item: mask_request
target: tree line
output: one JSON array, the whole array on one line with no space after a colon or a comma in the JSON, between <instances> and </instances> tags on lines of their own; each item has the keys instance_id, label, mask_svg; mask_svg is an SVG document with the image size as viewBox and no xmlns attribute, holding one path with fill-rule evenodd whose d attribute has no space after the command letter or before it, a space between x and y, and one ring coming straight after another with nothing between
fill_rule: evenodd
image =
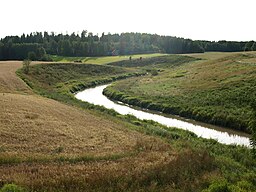
<instances>
[{"instance_id":1,"label":"tree line","mask_svg":"<svg viewBox=\"0 0 256 192\"><path fill-rule=\"evenodd\" d=\"M200 53L210 51L235 52L238 51L256 51L256 45L254 41L245 42L227 41L195 41L188 39L170 36L162 36L155 34L137 33L107 34L103 33L99 36L85 30L80 34L73 33L71 34L65 34L59 33L59 34L44 32L37 32L19 36L8 36L0 40L0 60L21 59L28 58L32 60L50 60L49 55L55 55L75 57L118 55L140 54L145 53L155 53L157 52L173 54L188 53Z\"/></svg>"}]
</instances>

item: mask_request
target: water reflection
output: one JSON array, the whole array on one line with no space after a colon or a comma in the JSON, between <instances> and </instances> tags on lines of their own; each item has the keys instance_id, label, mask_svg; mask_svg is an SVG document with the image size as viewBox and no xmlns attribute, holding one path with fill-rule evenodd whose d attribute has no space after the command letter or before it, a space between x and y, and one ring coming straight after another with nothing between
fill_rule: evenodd
<instances>
[{"instance_id":1,"label":"water reflection","mask_svg":"<svg viewBox=\"0 0 256 192\"><path fill-rule=\"evenodd\" d=\"M109 85L103 85L93 88L87 89L83 91L76 94L75 97L78 99L97 105L101 105L109 109L113 109L119 113L123 115L130 114L135 116L140 119L152 120L167 126L172 127L176 127L181 129L188 130L192 132L201 137L209 139L209 138L214 139L221 143L228 144L233 144L249 146L249 138L244 136L239 135L239 133L235 134L231 134L225 131L216 130L198 125L188 122L173 118L162 116L164 115L155 114L135 109L128 106L116 103L110 100L102 94L103 90Z\"/></svg>"}]
</instances>

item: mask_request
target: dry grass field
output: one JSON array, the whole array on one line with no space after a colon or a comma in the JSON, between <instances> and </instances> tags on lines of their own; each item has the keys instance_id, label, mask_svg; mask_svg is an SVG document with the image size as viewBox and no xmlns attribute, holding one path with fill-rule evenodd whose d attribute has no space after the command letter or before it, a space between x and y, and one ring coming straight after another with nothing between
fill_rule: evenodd
<instances>
[{"instance_id":1,"label":"dry grass field","mask_svg":"<svg viewBox=\"0 0 256 192\"><path fill-rule=\"evenodd\" d=\"M7 152L11 154L28 155L34 154L45 155L49 155L59 148L63 148L63 153L66 155L90 154L92 155L111 154L124 152L132 150L138 138L136 133L125 131L121 125L105 119L90 114L49 99L45 99L34 95L21 95L8 93L0 95L1 111L1 147ZM143 139L139 135L139 139Z\"/></svg>"},{"instance_id":2,"label":"dry grass field","mask_svg":"<svg viewBox=\"0 0 256 192\"><path fill-rule=\"evenodd\" d=\"M170 146L159 139L156 139L128 129L126 123L120 121L113 118L100 115L94 112L87 111L66 105L56 101L33 94L32 90L20 79L16 76L15 71L22 66L22 62L11 61L9 62L0 62L0 174L0 187L6 183L14 183L32 189L37 189L48 188L50 191L62 182L69 181L72 188L72 183L83 182L93 180L93 179L102 181L104 177L123 174L133 173L172 160L174 156L170 151Z\"/></svg>"},{"instance_id":3,"label":"dry grass field","mask_svg":"<svg viewBox=\"0 0 256 192\"><path fill-rule=\"evenodd\" d=\"M33 93L29 87L19 78L17 76L15 72L16 72L16 70L22 67L22 62L20 61L0 61L0 93L10 93L29 94L33 94ZM39 63L39 62L33 62L30 64L34 65ZM41 62L40 63L44 63L47 64L51 62Z\"/></svg>"},{"instance_id":4,"label":"dry grass field","mask_svg":"<svg viewBox=\"0 0 256 192\"><path fill-rule=\"evenodd\" d=\"M71 64L37 65L30 68L29 75L22 74L22 69L17 73L34 89L32 90L14 73L22 66L22 62L10 61L0 63L0 192L55 191L141 191L203 191L207 192L218 191L255 191L255 162L248 148L237 146L219 144L215 141L202 139L189 132L165 127L150 121L141 121L131 116L122 116L111 111L75 100L69 89L76 84L86 83L115 75L121 75L131 71L123 68L103 65ZM167 93L169 88L176 90L175 94L181 94L185 89L190 91L200 88L199 80L207 86L207 80L210 88L216 87L215 76L223 82L235 82L241 76L245 80L252 77L252 73L247 74L241 63L246 63L248 69L255 69L255 56L230 56L223 60L219 54L206 53L195 56L206 60L186 62L172 70L171 65L164 65L157 76L144 76L127 80L136 83L143 82L144 93L157 94L159 89ZM179 90L171 86L175 84L183 88ZM223 68L227 72L226 76L222 74ZM188 77L193 86L189 88ZM13 187L17 190L6 190ZM217 56L218 65L214 61ZM207 71L214 71L215 75ZM122 87L128 87L129 83ZM119 81L116 85L123 82ZM49 97L43 97L38 94Z\"/></svg>"},{"instance_id":5,"label":"dry grass field","mask_svg":"<svg viewBox=\"0 0 256 192\"><path fill-rule=\"evenodd\" d=\"M27 93L32 94L32 92L23 81L16 76L15 71L22 66L22 62L16 61L7 61L9 62L0 61L0 92L3 93L21 93L19 94Z\"/></svg>"}]
</instances>

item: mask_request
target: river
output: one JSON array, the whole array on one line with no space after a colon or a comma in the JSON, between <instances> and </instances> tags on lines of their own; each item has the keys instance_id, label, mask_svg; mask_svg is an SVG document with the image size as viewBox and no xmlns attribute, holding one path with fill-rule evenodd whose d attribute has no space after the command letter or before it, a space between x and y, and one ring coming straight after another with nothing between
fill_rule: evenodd
<instances>
[{"instance_id":1,"label":"river","mask_svg":"<svg viewBox=\"0 0 256 192\"><path fill-rule=\"evenodd\" d=\"M160 113L152 113L149 111L141 110L137 108L136 109L118 102L114 102L109 99L103 95L103 89L110 85L102 85L94 88L90 88L80 92L74 96L78 99L96 105L101 105L109 109L113 109L117 112L123 115L130 114L140 119L152 120L167 126L170 127L174 127L190 131L194 133L198 136L204 138L210 139L214 139L221 143L226 144L234 144L239 145L250 146L249 139L249 135L241 132L232 130L203 123L200 123L195 121L177 117L171 116L167 116Z\"/></svg>"}]
</instances>

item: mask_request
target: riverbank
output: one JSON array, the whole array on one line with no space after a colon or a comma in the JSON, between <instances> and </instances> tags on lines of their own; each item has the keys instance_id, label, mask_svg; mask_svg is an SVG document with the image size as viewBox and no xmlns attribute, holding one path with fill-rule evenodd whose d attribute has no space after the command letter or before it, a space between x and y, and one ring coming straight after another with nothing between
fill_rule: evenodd
<instances>
[{"instance_id":1,"label":"riverbank","mask_svg":"<svg viewBox=\"0 0 256 192\"><path fill-rule=\"evenodd\" d=\"M27 85L15 75L15 71L22 66L22 62L0 62L1 72L4 78L0 78L0 162L0 191L11 187L20 191L109 191L113 188L119 190L125 187L125 183L137 180L145 170L151 173L156 167L176 159L175 151L171 150L170 145L160 139L149 136L134 130L134 125L112 116L112 112L99 107L79 102L74 98L70 88L77 84L74 88L80 87L82 77L84 86L103 82L107 80L129 76L131 72L121 69L109 67L87 66L52 64L35 65L30 67L30 71L27 75L20 69L17 73L26 81ZM143 179L130 186L131 192L139 188L146 190L148 186L142 187ZM155 145L150 148L152 142ZM139 168L134 170L135 165Z\"/></svg>"},{"instance_id":2,"label":"riverbank","mask_svg":"<svg viewBox=\"0 0 256 192\"><path fill-rule=\"evenodd\" d=\"M151 120L159 123L168 127L174 127L192 132L196 134L199 137L216 140L221 143L226 144L243 145L248 147L250 146L249 135L245 136L242 132L235 131L234 130L232 134L228 129L226 129L219 127L214 127L206 124L203 126L196 122L190 122L172 117L167 117L162 114L158 113L153 113L147 110L147 111L143 110L139 108L132 108L131 106L125 105L111 101L107 97L103 95L103 91L110 85L101 85L103 86L98 86L94 88L87 89L76 94L75 93L75 97L80 100L88 102L95 105L99 105L103 106L108 109L112 109L120 114L125 115L133 115L137 118L141 120Z\"/></svg>"},{"instance_id":3,"label":"riverbank","mask_svg":"<svg viewBox=\"0 0 256 192\"><path fill-rule=\"evenodd\" d=\"M142 78L132 79L124 81L120 81L105 89L103 93L112 99L121 101L128 104L162 112L168 114L178 115L183 117L221 126L243 131L251 134L250 123L252 121L253 109L251 105L255 100L256 72L256 67L254 63L256 61L255 54L234 54L227 56L225 55L216 59L192 62L170 68L165 67L166 63L158 65L158 74L154 76L149 75Z\"/></svg>"},{"instance_id":4,"label":"riverbank","mask_svg":"<svg viewBox=\"0 0 256 192\"><path fill-rule=\"evenodd\" d=\"M203 139L190 132L173 128L169 128L152 121L140 120L130 115L123 116L118 114L114 111L77 100L71 92L72 87L81 83L86 84L100 79L132 72L117 68L107 68L96 65L90 66L86 65L79 67L73 65L40 65L31 67L30 73L26 75L20 70L20 74L32 88L34 92L49 98L55 98L55 102L67 105L75 110L97 117L94 127L100 133L88 138L88 143L91 139L100 144L117 141L120 147L128 147L129 145L118 142L124 136L112 133L113 139L109 140L107 134L101 134L102 128L96 125L103 120L115 124L112 128L117 131L124 131L126 135L132 133L137 142L133 143L132 153L126 150L124 154L120 153L109 156L77 156L72 156L76 159L65 158L65 147L59 146L51 155L52 161L43 161L33 158L12 164L8 161L0 165L1 175L11 179L3 181L14 183L30 190L80 191L84 190L93 191L197 191L217 189L254 191L256 174L255 167L255 162L251 154L251 150L245 147L224 145L212 140ZM76 117L62 116L70 126L66 127L62 121L53 117L50 122L60 122L60 130L66 130L65 135L59 134L57 138L76 136L71 130L76 128ZM84 118L85 124L82 129L91 130L87 125L91 118ZM54 111L66 114L66 110L60 111L52 105L51 107ZM80 150L85 149L79 145L75 145L75 139L73 144ZM88 150L94 150L93 144L89 146ZM37 122L32 117L31 122ZM79 130L76 134L81 135ZM148 138L144 140L141 136ZM19 174L19 178L14 176ZM57 156L62 158L53 158Z\"/></svg>"}]
</instances>

